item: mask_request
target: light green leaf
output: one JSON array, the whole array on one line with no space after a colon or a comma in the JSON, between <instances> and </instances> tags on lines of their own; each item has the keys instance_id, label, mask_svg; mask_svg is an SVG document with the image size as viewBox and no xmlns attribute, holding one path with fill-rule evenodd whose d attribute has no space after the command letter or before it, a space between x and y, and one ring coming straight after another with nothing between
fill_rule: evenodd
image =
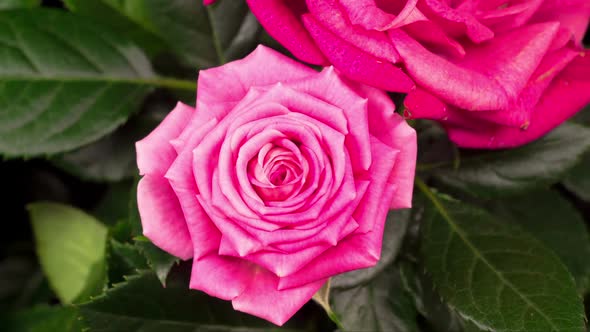
<instances>
[{"instance_id":1,"label":"light green leaf","mask_svg":"<svg viewBox=\"0 0 590 332\"><path fill-rule=\"evenodd\" d=\"M130 114L137 110L146 94L155 86L194 89L194 83L156 78L145 55L131 43L105 27L63 11L47 9L0 11L0 86L0 154L8 157L46 155L72 150L96 140L112 131L126 121Z\"/></svg>"},{"instance_id":2,"label":"light green leaf","mask_svg":"<svg viewBox=\"0 0 590 332\"><path fill-rule=\"evenodd\" d=\"M338 275L331 278L331 288L350 288L368 282L380 273L394 261L401 246L408 226L410 215L410 209L404 210L393 210L389 212L385 226L381 256L379 261L376 266L370 268L357 270Z\"/></svg>"},{"instance_id":3,"label":"light green leaf","mask_svg":"<svg viewBox=\"0 0 590 332\"><path fill-rule=\"evenodd\" d=\"M404 290L398 267L390 264L370 282L350 288L331 288L331 300L332 308L338 317L345 331L390 332L418 332L417 320L417 312L412 297Z\"/></svg>"},{"instance_id":4,"label":"light green leaf","mask_svg":"<svg viewBox=\"0 0 590 332\"><path fill-rule=\"evenodd\" d=\"M31 8L39 6L41 2L41 0L0 0L0 10L12 9L17 8Z\"/></svg>"},{"instance_id":5,"label":"light green leaf","mask_svg":"<svg viewBox=\"0 0 590 332\"><path fill-rule=\"evenodd\" d=\"M191 332L197 331L210 332L260 332L279 331L279 329L251 316L246 315L233 310L230 302L210 297L202 292L188 290L184 284L170 283L165 289L160 283L157 277L152 272L145 272L140 275L129 277L127 281L116 286L90 302L80 306L80 311L84 322L94 332L129 332L146 331Z\"/></svg>"},{"instance_id":6,"label":"light green leaf","mask_svg":"<svg viewBox=\"0 0 590 332\"><path fill-rule=\"evenodd\" d=\"M78 309L71 307L61 307L57 306L53 307L41 306L0 317L0 325L3 331L12 332L82 332L83 326L78 318Z\"/></svg>"},{"instance_id":7,"label":"light green leaf","mask_svg":"<svg viewBox=\"0 0 590 332\"><path fill-rule=\"evenodd\" d=\"M422 259L441 296L466 319L471 321L481 328L494 331L528 332L533 331L584 331L584 314L582 301L578 294L572 277L557 256L540 242L513 225L496 221L492 216L483 210L434 194L423 182L417 181L418 186L431 201L423 219L422 240Z\"/></svg>"},{"instance_id":8,"label":"light green leaf","mask_svg":"<svg viewBox=\"0 0 590 332\"><path fill-rule=\"evenodd\" d=\"M590 129L580 125L567 122L544 137L532 143L518 148L496 151L481 152L468 156L462 156L460 166L457 170L449 168L440 170L435 173L437 179L448 186L479 197L492 197L503 196L549 185L562 179L565 175L578 161L590 146Z\"/></svg>"},{"instance_id":9,"label":"light green leaf","mask_svg":"<svg viewBox=\"0 0 590 332\"><path fill-rule=\"evenodd\" d=\"M41 265L48 279L50 284L62 303L70 303L84 300L102 290L106 280L105 251L107 232L107 228L91 216L77 209L65 205L52 203L34 203L28 205L37 251Z\"/></svg>"},{"instance_id":10,"label":"light green leaf","mask_svg":"<svg viewBox=\"0 0 590 332\"><path fill-rule=\"evenodd\" d=\"M590 280L590 238L584 220L578 211L564 198L556 192L549 190L543 190L495 201L490 203L494 215L503 217L507 222L519 224L528 232L544 243L547 247L555 252L566 266L576 281L579 291L582 295L588 288Z\"/></svg>"}]
</instances>

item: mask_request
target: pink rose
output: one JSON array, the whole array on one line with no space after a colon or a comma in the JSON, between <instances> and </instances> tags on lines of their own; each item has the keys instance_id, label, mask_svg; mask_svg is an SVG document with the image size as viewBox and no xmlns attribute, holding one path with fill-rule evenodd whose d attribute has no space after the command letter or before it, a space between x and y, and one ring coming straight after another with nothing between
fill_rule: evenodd
<instances>
[{"instance_id":1,"label":"pink rose","mask_svg":"<svg viewBox=\"0 0 590 332\"><path fill-rule=\"evenodd\" d=\"M300 59L317 64L330 63L349 78L390 91L409 92L406 115L413 118L425 118L439 120L447 130L451 139L460 146L478 148L501 148L518 146L538 138L574 114L590 101L590 57L585 56L580 44L590 17L590 0L525 0L513 1L481 0L409 0L405 1L363 0L248 0L251 9L268 32Z\"/></svg>"},{"instance_id":2,"label":"pink rose","mask_svg":"<svg viewBox=\"0 0 590 332\"><path fill-rule=\"evenodd\" d=\"M375 89L347 82L330 67L319 73L261 45L245 59L199 73L196 109L180 103L150 135L136 144L138 166L143 177L138 184L138 205L145 235L161 248L182 259L194 258L190 287L232 302L235 309L261 317L281 326L332 276L350 270L372 266L379 260L385 219L389 208L410 208L416 157L416 133L394 111L394 106L387 95Z\"/></svg>"}]
</instances>

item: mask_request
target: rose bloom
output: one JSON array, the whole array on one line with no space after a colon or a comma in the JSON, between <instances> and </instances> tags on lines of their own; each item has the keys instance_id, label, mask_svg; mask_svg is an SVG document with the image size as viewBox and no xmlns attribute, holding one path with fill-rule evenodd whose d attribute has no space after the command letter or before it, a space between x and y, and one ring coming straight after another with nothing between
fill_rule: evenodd
<instances>
[{"instance_id":1,"label":"rose bloom","mask_svg":"<svg viewBox=\"0 0 590 332\"><path fill-rule=\"evenodd\" d=\"M317 72L270 49L261 46L244 59L199 73L196 109L180 103L151 134L136 144L138 168L143 176L138 185L138 205L145 236L162 249L182 259L194 258L190 287L232 302L235 309L261 317L279 325L283 324L321 288L330 276L351 270L373 266L379 260L385 219L389 209L409 208L411 203L416 157L416 134L394 110L394 106L386 94L376 89L349 82L342 78L331 67Z\"/></svg>"},{"instance_id":2,"label":"rose bloom","mask_svg":"<svg viewBox=\"0 0 590 332\"><path fill-rule=\"evenodd\" d=\"M433 119L441 122L454 142L462 147L481 148L505 148L525 144L541 136L570 117L590 102L590 56L586 56L580 45L590 18L590 0L406 0L248 0L251 9L269 33L300 59L315 64L330 63L351 79L390 91L410 92L405 102L407 117Z\"/></svg>"}]
</instances>

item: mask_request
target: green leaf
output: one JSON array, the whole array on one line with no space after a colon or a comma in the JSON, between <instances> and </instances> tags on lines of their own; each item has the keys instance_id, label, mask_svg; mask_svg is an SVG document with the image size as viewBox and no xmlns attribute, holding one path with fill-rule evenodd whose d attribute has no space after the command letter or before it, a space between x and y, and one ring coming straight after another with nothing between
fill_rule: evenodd
<instances>
[{"instance_id":1,"label":"green leaf","mask_svg":"<svg viewBox=\"0 0 590 332\"><path fill-rule=\"evenodd\" d=\"M433 193L424 183L417 181L418 186L430 200L431 204L424 214L422 234L422 245L423 261L441 296L465 318L486 329L496 331L565 331L569 332L584 331L584 315L582 301L578 294L572 277L557 256L540 242L510 223L500 223L485 211Z\"/></svg>"},{"instance_id":2,"label":"green leaf","mask_svg":"<svg viewBox=\"0 0 590 332\"><path fill-rule=\"evenodd\" d=\"M102 197L96 204L92 212L93 215L107 225L112 226L128 218L129 204L130 196L133 190L132 186L134 185L134 181L123 181L109 185Z\"/></svg>"},{"instance_id":3,"label":"green leaf","mask_svg":"<svg viewBox=\"0 0 590 332\"><path fill-rule=\"evenodd\" d=\"M106 24L115 31L117 31L139 46L149 55L154 55L160 52L166 48L165 43L147 30L132 21L121 12L114 8L119 1L101 0L94 0L90 1L84 0L63 0L66 7L77 14L93 18L102 24Z\"/></svg>"},{"instance_id":4,"label":"green leaf","mask_svg":"<svg viewBox=\"0 0 590 332\"><path fill-rule=\"evenodd\" d=\"M401 280L399 270L396 265L390 265L370 282L350 288L332 288L331 293L332 308L340 319L345 331L397 332L418 331L416 320L417 312L414 306L412 297L404 290Z\"/></svg>"},{"instance_id":5,"label":"green leaf","mask_svg":"<svg viewBox=\"0 0 590 332\"><path fill-rule=\"evenodd\" d=\"M21 311L14 314L7 315L4 317L0 317L0 325L3 331L8 332L81 332L83 327L78 318L78 309L71 307L49 307L43 306L29 309L25 311Z\"/></svg>"},{"instance_id":6,"label":"green leaf","mask_svg":"<svg viewBox=\"0 0 590 332\"><path fill-rule=\"evenodd\" d=\"M376 266L370 268L357 270L338 275L331 278L331 288L350 288L369 281L379 274L389 265L394 261L400 248L409 223L410 215L410 209L404 210L391 210L388 215L384 233L381 257Z\"/></svg>"},{"instance_id":7,"label":"green leaf","mask_svg":"<svg viewBox=\"0 0 590 332\"><path fill-rule=\"evenodd\" d=\"M556 192L549 190L544 190L494 201L491 208L495 215L503 217L507 222L518 224L528 232L544 243L548 248L553 250L566 266L576 281L579 290L581 294L588 288L590 280L590 238L583 218L580 214L569 202Z\"/></svg>"},{"instance_id":8,"label":"green leaf","mask_svg":"<svg viewBox=\"0 0 590 332\"><path fill-rule=\"evenodd\" d=\"M249 11L248 6L245 1L219 0L214 5L206 7L211 25L213 36L213 40L215 45L218 58L222 63L232 60L239 59L243 57L252 51L257 43L258 36L262 30L253 14Z\"/></svg>"},{"instance_id":9,"label":"green leaf","mask_svg":"<svg viewBox=\"0 0 590 332\"><path fill-rule=\"evenodd\" d=\"M143 270L148 268L146 259L137 246L129 243L124 243L111 239L108 251L108 265L109 283L112 284L118 283L124 281L124 276L136 274L138 270Z\"/></svg>"},{"instance_id":10,"label":"green leaf","mask_svg":"<svg viewBox=\"0 0 590 332\"><path fill-rule=\"evenodd\" d=\"M0 0L0 10L12 9L17 8L31 8L40 6L41 0Z\"/></svg>"},{"instance_id":11,"label":"green leaf","mask_svg":"<svg viewBox=\"0 0 590 332\"><path fill-rule=\"evenodd\" d=\"M435 289L431 279L425 273L421 272L423 269L413 264L406 261L402 261L398 264L400 268L400 275L404 289L413 297L415 306L418 312L426 319L428 324L434 331L455 332L464 332L461 319L446 303L442 302L440 296Z\"/></svg>"},{"instance_id":12,"label":"green leaf","mask_svg":"<svg viewBox=\"0 0 590 332\"><path fill-rule=\"evenodd\" d=\"M104 27L62 11L47 9L0 11L0 59L3 64L0 68L0 153L8 157L46 155L71 150L96 140L120 126L141 104L144 96L155 86L162 83L155 76L145 55L134 45Z\"/></svg>"},{"instance_id":13,"label":"green leaf","mask_svg":"<svg viewBox=\"0 0 590 332\"><path fill-rule=\"evenodd\" d=\"M219 1L214 6L205 7L201 1L187 0L170 1L166 0L65 0L66 4L71 10L92 16L115 27L132 26L131 32L137 35L136 27L141 27L145 33L149 33L163 45L165 50L170 50L187 64L201 68L211 67L229 60L240 58L254 48L260 28L256 20L248 10L247 4L243 1L225 0ZM129 36L143 45L147 44L140 41L146 36Z\"/></svg>"},{"instance_id":14,"label":"green leaf","mask_svg":"<svg viewBox=\"0 0 590 332\"><path fill-rule=\"evenodd\" d=\"M165 252L153 244L147 238L140 236L134 239L137 241L135 243L136 245L146 258L149 266L156 274L163 286L166 286L166 283L168 275L173 266L179 262L179 259Z\"/></svg>"},{"instance_id":15,"label":"green leaf","mask_svg":"<svg viewBox=\"0 0 590 332\"><path fill-rule=\"evenodd\" d=\"M590 129L581 125L570 123L566 123L539 140L521 147L507 150L481 152L471 156L462 157L459 169L441 169L435 173L437 180L448 186L479 197L494 197L517 193L534 188L542 187L560 181L570 169L576 164L583 154L590 146Z\"/></svg>"},{"instance_id":16,"label":"green leaf","mask_svg":"<svg viewBox=\"0 0 590 332\"><path fill-rule=\"evenodd\" d=\"M233 309L230 302L210 297L204 293L186 289L186 285L171 283L164 289L157 278L152 272L145 272L139 275L130 277L125 283L120 284L109 290L103 295L94 299L90 302L80 306L80 311L84 322L94 332L109 332L162 331L173 332L214 331L243 332L250 331L255 332L278 331L279 329L248 315L241 314Z\"/></svg>"},{"instance_id":17,"label":"green leaf","mask_svg":"<svg viewBox=\"0 0 590 332\"><path fill-rule=\"evenodd\" d=\"M56 156L50 160L56 165L69 173L85 180L115 182L130 178L138 173L136 158L135 143L149 134L164 118L167 112L162 116L153 112L143 113L131 118L127 123L115 131L96 142L85 146L77 150ZM165 110L168 111L173 108L173 106ZM152 108L152 105L147 106Z\"/></svg>"},{"instance_id":18,"label":"green leaf","mask_svg":"<svg viewBox=\"0 0 590 332\"><path fill-rule=\"evenodd\" d=\"M48 279L50 284L62 303L70 303L84 300L102 290L106 280L105 252L107 229L93 217L77 209L64 205L52 203L34 203L28 205L37 251L41 265Z\"/></svg>"},{"instance_id":19,"label":"green leaf","mask_svg":"<svg viewBox=\"0 0 590 332\"><path fill-rule=\"evenodd\" d=\"M567 189L574 193L580 198L585 201L590 202L590 152L584 155L582 159L567 175L563 183Z\"/></svg>"}]
</instances>

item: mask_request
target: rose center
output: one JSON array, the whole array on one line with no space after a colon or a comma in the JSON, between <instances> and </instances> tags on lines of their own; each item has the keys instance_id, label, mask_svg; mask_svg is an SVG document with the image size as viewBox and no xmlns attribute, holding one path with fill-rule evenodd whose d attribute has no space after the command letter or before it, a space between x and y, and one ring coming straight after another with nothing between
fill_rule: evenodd
<instances>
[{"instance_id":1,"label":"rose center","mask_svg":"<svg viewBox=\"0 0 590 332\"><path fill-rule=\"evenodd\" d=\"M251 183L256 191L263 200L274 201L283 200L291 195L294 191L298 190L303 182L303 171L302 162L305 163L297 145L291 141L283 140L282 141L269 143L262 147L255 158L250 159L248 171Z\"/></svg>"}]
</instances>

